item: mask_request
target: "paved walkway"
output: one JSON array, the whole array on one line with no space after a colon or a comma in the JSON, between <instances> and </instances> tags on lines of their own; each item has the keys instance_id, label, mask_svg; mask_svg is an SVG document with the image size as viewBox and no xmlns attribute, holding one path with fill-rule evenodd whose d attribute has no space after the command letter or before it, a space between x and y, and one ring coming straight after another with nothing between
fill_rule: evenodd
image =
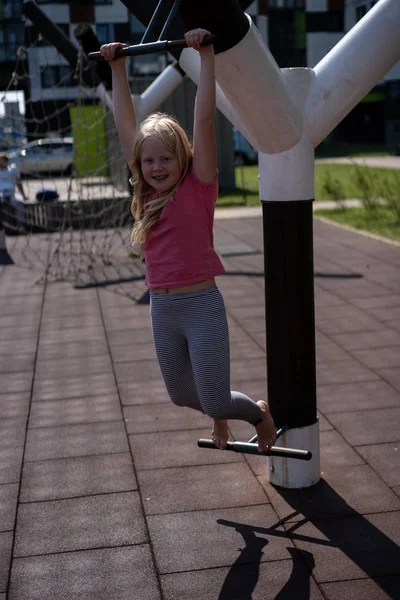
<instances>
[{"instance_id":1,"label":"paved walkway","mask_svg":"<svg viewBox=\"0 0 400 600\"><path fill-rule=\"evenodd\" d=\"M260 202L257 206L248 206L228 208L217 208L215 214L216 220L223 219L258 217L262 217L262 207ZM363 205L362 201L358 199L346 199L338 201L313 201L313 211L331 209L335 209L339 206L343 206L348 208L359 207Z\"/></svg>"},{"instance_id":2,"label":"paved walkway","mask_svg":"<svg viewBox=\"0 0 400 600\"><path fill-rule=\"evenodd\" d=\"M66 282L35 284L39 273L18 265L0 267L0 600L376 600L400 598L400 249L318 221L315 225L315 274L318 392L321 432L321 483L303 492L274 488L267 482L265 458L197 449L196 439L209 436L210 424L205 416L171 406L165 392L152 346L148 307L113 291L113 286L78 290ZM261 223L258 218L216 220L216 243L226 262L227 274L219 279L228 309L232 350L232 386L260 399L266 395L265 338L262 241ZM252 434L248 425L234 422L231 435L244 440ZM14 260L18 255L19 237L6 240Z\"/></svg>"},{"instance_id":3,"label":"paved walkway","mask_svg":"<svg viewBox=\"0 0 400 600\"><path fill-rule=\"evenodd\" d=\"M321 159L316 159L315 163L327 163L350 164L357 164L370 167L392 168L400 168L400 156L367 156L363 157L337 157Z\"/></svg>"}]
</instances>

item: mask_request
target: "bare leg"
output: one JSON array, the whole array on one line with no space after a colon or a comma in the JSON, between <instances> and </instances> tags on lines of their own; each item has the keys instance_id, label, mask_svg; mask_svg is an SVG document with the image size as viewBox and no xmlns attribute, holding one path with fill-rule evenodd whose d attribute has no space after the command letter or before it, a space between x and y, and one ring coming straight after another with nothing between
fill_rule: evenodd
<instances>
[{"instance_id":1,"label":"bare leg","mask_svg":"<svg viewBox=\"0 0 400 600\"><path fill-rule=\"evenodd\" d=\"M214 423L212 431L212 439L215 445L218 449L222 450L226 449L227 442L229 438L228 425L228 421L224 419L214 419Z\"/></svg>"},{"instance_id":2,"label":"bare leg","mask_svg":"<svg viewBox=\"0 0 400 600\"><path fill-rule=\"evenodd\" d=\"M259 401L256 403L260 406L262 413L262 421L258 424L255 427L257 435L258 447L259 451L269 450L276 440L276 427L274 422L269 408L265 401Z\"/></svg>"}]
</instances>

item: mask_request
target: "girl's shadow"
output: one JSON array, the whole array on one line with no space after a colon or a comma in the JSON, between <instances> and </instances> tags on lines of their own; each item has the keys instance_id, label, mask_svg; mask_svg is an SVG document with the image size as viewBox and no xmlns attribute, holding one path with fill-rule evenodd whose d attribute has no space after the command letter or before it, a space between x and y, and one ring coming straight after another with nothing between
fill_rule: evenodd
<instances>
[{"instance_id":1,"label":"girl's shadow","mask_svg":"<svg viewBox=\"0 0 400 600\"><path fill-rule=\"evenodd\" d=\"M239 548L240 554L230 569L224 582L217 600L252 600L252 594L258 582L260 565L264 547L268 544L268 540L257 536L251 526L236 523L231 525L241 534L245 543L245 548ZM228 523L218 520L219 524L226 524Z\"/></svg>"},{"instance_id":2,"label":"girl's shadow","mask_svg":"<svg viewBox=\"0 0 400 600\"><path fill-rule=\"evenodd\" d=\"M253 528L248 525L218 519L217 523L234 527L237 532L241 534L245 543L245 548L239 548L240 554L229 570L221 589L218 600L252 600L254 591L259 580L260 566L263 551L268 542L266 538L257 536ZM310 570L314 565L313 555L308 552L302 552L303 558L307 559L308 569L303 562L300 554L295 548L289 547L287 549L293 559L292 570L288 579L275 597L275 600L310 600L310 580L311 574ZM272 562L271 569L275 568ZM267 528L264 532L269 533Z\"/></svg>"}]
</instances>

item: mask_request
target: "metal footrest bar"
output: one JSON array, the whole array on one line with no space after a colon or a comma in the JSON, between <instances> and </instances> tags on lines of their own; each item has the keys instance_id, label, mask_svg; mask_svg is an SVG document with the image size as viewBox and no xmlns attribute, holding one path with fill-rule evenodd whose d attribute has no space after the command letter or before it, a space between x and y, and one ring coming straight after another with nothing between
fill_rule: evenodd
<instances>
[{"instance_id":1,"label":"metal footrest bar","mask_svg":"<svg viewBox=\"0 0 400 600\"><path fill-rule=\"evenodd\" d=\"M226 450L240 453L264 456L277 456L302 460L309 461L312 457L312 453L308 451L304 450L295 449L278 447L274 446L268 451L259 452L258 447L256 443L242 442L228 442L227 445ZM198 447L202 448L217 449L213 441L208 439L198 439Z\"/></svg>"},{"instance_id":2,"label":"metal footrest bar","mask_svg":"<svg viewBox=\"0 0 400 600\"><path fill-rule=\"evenodd\" d=\"M187 44L185 39L180 39L182 40L159 41L135 45L119 48L115 53L115 58L127 56L135 56L161 52L168 51L174 49L180 49L187 48ZM88 58L92 60L104 60L101 52L92 52L88 54ZM212 44L216 41L216 37L212 35L207 35L201 45L204 46Z\"/></svg>"}]
</instances>

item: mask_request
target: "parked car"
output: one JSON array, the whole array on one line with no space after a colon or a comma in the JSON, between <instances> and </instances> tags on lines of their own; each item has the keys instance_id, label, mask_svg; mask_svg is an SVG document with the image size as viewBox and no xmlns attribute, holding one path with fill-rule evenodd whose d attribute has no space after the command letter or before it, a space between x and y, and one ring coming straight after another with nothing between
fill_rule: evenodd
<instances>
[{"instance_id":1,"label":"parked car","mask_svg":"<svg viewBox=\"0 0 400 600\"><path fill-rule=\"evenodd\" d=\"M45 138L31 142L20 148L10 153L10 162L15 164L21 175L58 174L73 175L75 170L74 163L74 147L72 138Z\"/></svg>"},{"instance_id":2,"label":"parked car","mask_svg":"<svg viewBox=\"0 0 400 600\"><path fill-rule=\"evenodd\" d=\"M235 165L241 165L256 164L258 161L258 152L252 147L241 133L235 128L233 128L233 143L234 151Z\"/></svg>"}]
</instances>

